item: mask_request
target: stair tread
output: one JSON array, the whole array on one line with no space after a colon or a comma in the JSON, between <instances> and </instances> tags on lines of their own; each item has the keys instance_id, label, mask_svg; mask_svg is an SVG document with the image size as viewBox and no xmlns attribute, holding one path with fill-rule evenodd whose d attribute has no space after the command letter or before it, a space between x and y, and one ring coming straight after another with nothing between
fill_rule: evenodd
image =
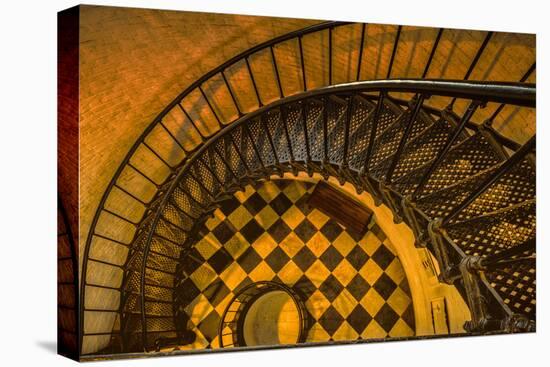
<instances>
[{"instance_id":1,"label":"stair tread","mask_svg":"<svg viewBox=\"0 0 550 367\"><path fill-rule=\"evenodd\" d=\"M440 190L494 165L502 161L502 157L497 154L483 135L478 132L461 141L455 143L430 177L421 193L423 197L435 191ZM406 195L413 192L419 182L420 177L424 176L434 162L435 158L407 174L394 181L393 184L399 191Z\"/></svg>"},{"instance_id":2,"label":"stair tread","mask_svg":"<svg viewBox=\"0 0 550 367\"><path fill-rule=\"evenodd\" d=\"M427 147L428 143L432 143L433 139L426 140L426 137L431 137L438 128L438 127L442 125L441 120L435 121L426 113L421 111L419 118L424 119L426 125L424 129L415 133L413 132L405 144L404 149L395 169L393 176L394 180L397 179L403 175L402 171L406 161L412 156L418 157L418 150L422 149ZM395 152L378 163L378 164L369 170L377 177L382 178L385 176L386 171L393 160L395 156ZM419 160L422 164L427 160L423 159Z\"/></svg>"},{"instance_id":3,"label":"stair tread","mask_svg":"<svg viewBox=\"0 0 550 367\"><path fill-rule=\"evenodd\" d=\"M530 165L527 158L500 178L461 212L454 221L460 221L487 213L529 200L535 197L535 171ZM421 197L417 202L418 206L433 216L438 216L443 217L451 211L452 207L456 206L470 194L476 190L484 179L496 171L499 166L494 166L485 170L425 196Z\"/></svg>"},{"instance_id":4,"label":"stair tread","mask_svg":"<svg viewBox=\"0 0 550 367\"><path fill-rule=\"evenodd\" d=\"M490 284L501 297L504 302L514 313L523 314L533 321L535 319L536 311L536 271L530 264L516 264L497 271L489 271L484 274Z\"/></svg>"},{"instance_id":5,"label":"stair tread","mask_svg":"<svg viewBox=\"0 0 550 367\"><path fill-rule=\"evenodd\" d=\"M536 199L531 199L519 204L514 205L476 217L463 221L454 223L446 227L446 231L453 242L463 249L467 255L487 256L521 244L535 236L536 224ZM472 233L471 228L476 228L476 231Z\"/></svg>"}]
</instances>

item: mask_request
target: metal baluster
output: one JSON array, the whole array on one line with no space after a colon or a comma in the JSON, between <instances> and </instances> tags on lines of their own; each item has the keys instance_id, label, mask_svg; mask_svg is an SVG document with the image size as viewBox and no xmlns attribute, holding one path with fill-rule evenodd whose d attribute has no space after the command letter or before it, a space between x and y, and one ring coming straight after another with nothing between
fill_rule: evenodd
<instances>
[{"instance_id":1,"label":"metal baluster","mask_svg":"<svg viewBox=\"0 0 550 367\"><path fill-rule=\"evenodd\" d=\"M182 151L186 154L188 154L189 153L178 140L173 134L165 125L161 119L159 122L160 125L169 135L176 143Z\"/></svg>"},{"instance_id":2,"label":"metal baluster","mask_svg":"<svg viewBox=\"0 0 550 367\"><path fill-rule=\"evenodd\" d=\"M332 85L332 56L333 52L332 37L332 27L330 27L329 30L329 55L328 59L329 63L328 67L329 75L329 85Z\"/></svg>"},{"instance_id":3,"label":"metal baluster","mask_svg":"<svg viewBox=\"0 0 550 367\"><path fill-rule=\"evenodd\" d=\"M493 32L488 32L482 43L470 65L463 79L468 80L470 76L478 62L480 58L491 38L493 34ZM450 108L452 109L457 98L455 96L450 103Z\"/></svg>"},{"instance_id":4,"label":"metal baluster","mask_svg":"<svg viewBox=\"0 0 550 367\"><path fill-rule=\"evenodd\" d=\"M220 187L224 187L224 185L221 180L214 172L207 163L205 163L202 157L201 157L197 159L201 162L205 169L209 171L213 178L217 181L220 186Z\"/></svg>"},{"instance_id":5,"label":"metal baluster","mask_svg":"<svg viewBox=\"0 0 550 367\"><path fill-rule=\"evenodd\" d=\"M305 91L309 90L307 88L307 84L305 66L304 57L302 41L302 37L301 35L298 37L299 45L300 58L301 64L302 78L303 86L304 86L303 90Z\"/></svg>"},{"instance_id":6,"label":"metal baluster","mask_svg":"<svg viewBox=\"0 0 550 367\"><path fill-rule=\"evenodd\" d=\"M335 170L332 164L338 165L339 170L341 165L335 161L331 163L329 155L329 141L331 137L336 135L339 128L337 128L343 124L345 129L347 114L347 100L334 95L335 103L342 107L342 112L337 115L334 122L334 126L333 130L329 133L327 124L327 138L326 142L327 156L323 164L328 176L331 175L338 177L339 173ZM336 137L333 142L333 146L331 147L335 152L340 148L334 144L336 144Z\"/></svg>"},{"instance_id":7,"label":"metal baluster","mask_svg":"<svg viewBox=\"0 0 550 367\"><path fill-rule=\"evenodd\" d=\"M270 50L273 64L275 69L276 79L280 97L281 99L284 98L284 95L281 82L279 71L275 55L273 46L270 46Z\"/></svg>"},{"instance_id":8,"label":"metal baluster","mask_svg":"<svg viewBox=\"0 0 550 367\"><path fill-rule=\"evenodd\" d=\"M371 112L373 111L368 111L367 115L362 119L360 121L357 126L355 130L350 136L350 144L352 140L352 139L356 136L363 126L365 124L371 119ZM358 104L361 104L361 102L369 104L368 99L364 98L365 97L360 94L355 94L355 97L358 102Z\"/></svg>"},{"instance_id":9,"label":"metal baluster","mask_svg":"<svg viewBox=\"0 0 550 367\"><path fill-rule=\"evenodd\" d=\"M152 184L158 189L161 185L162 184L159 184L154 181L146 175L140 170L133 165L133 164L129 162L127 165L143 177Z\"/></svg>"},{"instance_id":10,"label":"metal baluster","mask_svg":"<svg viewBox=\"0 0 550 367\"><path fill-rule=\"evenodd\" d=\"M262 171L264 172L264 175L267 175L267 170L262 158L255 143L251 133L249 129L248 128L247 124L243 124L243 128L249 139L251 143L251 145L256 156L262 167Z\"/></svg>"},{"instance_id":11,"label":"metal baluster","mask_svg":"<svg viewBox=\"0 0 550 367\"><path fill-rule=\"evenodd\" d=\"M183 232L187 232L188 230L174 223L167 218L163 212L158 219L161 220L178 229L182 231ZM179 210L176 209L177 214L180 219L183 217L179 214ZM152 250L151 251L152 253Z\"/></svg>"},{"instance_id":12,"label":"metal baluster","mask_svg":"<svg viewBox=\"0 0 550 367\"><path fill-rule=\"evenodd\" d=\"M215 200L215 195L209 190L206 187L202 182L202 180L198 179L192 171L193 170L189 169L188 173L191 178L196 181L196 182L208 195L214 202Z\"/></svg>"},{"instance_id":13,"label":"metal baluster","mask_svg":"<svg viewBox=\"0 0 550 367\"><path fill-rule=\"evenodd\" d=\"M170 171L173 171L174 167L171 165L154 150L147 142L143 141L142 144L158 158Z\"/></svg>"},{"instance_id":14,"label":"metal baluster","mask_svg":"<svg viewBox=\"0 0 550 367\"><path fill-rule=\"evenodd\" d=\"M371 132L370 132L365 161L361 170L361 175L365 175L369 169L369 165L371 157L377 131L378 122L380 118L385 96L384 92L380 92L373 120Z\"/></svg>"},{"instance_id":15,"label":"metal baluster","mask_svg":"<svg viewBox=\"0 0 550 367\"><path fill-rule=\"evenodd\" d=\"M204 151L201 157L197 157L203 164L211 173L219 183L221 187L225 190L229 180L231 180L228 177L230 173L226 172L224 163L219 163L219 161L223 161L223 159L218 157L216 153L212 147L210 147Z\"/></svg>"},{"instance_id":16,"label":"metal baluster","mask_svg":"<svg viewBox=\"0 0 550 367\"><path fill-rule=\"evenodd\" d=\"M283 177L283 172L280 168L278 162L279 164L279 161L276 149L274 145L273 140L271 134L263 117L264 116L260 116L260 122L264 128L266 132L270 146L271 147L275 162L276 167L279 172L279 176Z\"/></svg>"},{"instance_id":17,"label":"metal baluster","mask_svg":"<svg viewBox=\"0 0 550 367\"><path fill-rule=\"evenodd\" d=\"M199 135L201 139L201 143L203 143L208 137L202 133L196 124L194 120L193 120L180 102L180 103L177 104L186 117L190 122L193 127L197 132Z\"/></svg>"},{"instance_id":18,"label":"metal baluster","mask_svg":"<svg viewBox=\"0 0 550 367\"><path fill-rule=\"evenodd\" d=\"M106 261L89 257L88 256L88 260L94 262L103 264L109 266L117 267L118 268L124 268L123 265L120 265Z\"/></svg>"},{"instance_id":19,"label":"metal baluster","mask_svg":"<svg viewBox=\"0 0 550 367\"><path fill-rule=\"evenodd\" d=\"M186 212L183 208L179 206L175 200L173 198L169 197L168 199L168 203L169 203L172 205L182 213L189 218L194 221L195 221L199 218L198 217ZM186 192L183 193L185 193L188 195L190 195ZM181 187L180 188L181 190Z\"/></svg>"},{"instance_id":20,"label":"metal baluster","mask_svg":"<svg viewBox=\"0 0 550 367\"><path fill-rule=\"evenodd\" d=\"M401 32L402 26L398 26L397 31L390 60L389 66L387 74L386 79L389 79L390 77L394 62L395 56L397 49L400 36Z\"/></svg>"},{"instance_id":21,"label":"metal baluster","mask_svg":"<svg viewBox=\"0 0 550 367\"><path fill-rule=\"evenodd\" d=\"M429 56L428 60L421 77L423 79L425 78L431 65L434 56L438 46L441 37L443 32L443 28L440 28L437 35L433 46Z\"/></svg>"},{"instance_id":22,"label":"metal baluster","mask_svg":"<svg viewBox=\"0 0 550 367\"><path fill-rule=\"evenodd\" d=\"M233 183L237 183L238 186L240 181L236 173L234 172L233 171L215 144L212 145L212 150L210 151L213 156L217 155L222 164L227 170L227 171L235 180L235 182L231 182L229 178L228 178L226 183L222 183L221 179L216 181L220 182L221 188L222 186L225 191L229 190L229 186ZM211 159L215 160L215 158L211 157Z\"/></svg>"},{"instance_id":23,"label":"metal baluster","mask_svg":"<svg viewBox=\"0 0 550 367\"><path fill-rule=\"evenodd\" d=\"M301 108L302 122L305 140L306 150L306 158L308 163L311 162L310 148L308 132L307 123L307 118L306 103L305 101L301 103Z\"/></svg>"},{"instance_id":24,"label":"metal baluster","mask_svg":"<svg viewBox=\"0 0 550 367\"><path fill-rule=\"evenodd\" d=\"M230 96L237 111L239 117L243 116L244 115L240 109L233 91L229 84L224 71L222 69L221 74L223 79L227 89L228 89Z\"/></svg>"},{"instance_id":25,"label":"metal baluster","mask_svg":"<svg viewBox=\"0 0 550 367\"><path fill-rule=\"evenodd\" d=\"M112 309L94 308L84 308L84 311L93 312L98 312L115 313L119 313L121 309L120 310L120 307L116 309Z\"/></svg>"},{"instance_id":26,"label":"metal baluster","mask_svg":"<svg viewBox=\"0 0 550 367\"><path fill-rule=\"evenodd\" d=\"M180 183L178 186L181 191L183 192L203 210L207 210L207 207L200 202L189 192L187 188L186 188Z\"/></svg>"},{"instance_id":27,"label":"metal baluster","mask_svg":"<svg viewBox=\"0 0 550 367\"><path fill-rule=\"evenodd\" d=\"M297 175L297 170L295 166L295 159L292 147L290 135L288 130L287 119L286 110L284 106L283 105L280 109L280 121L283 125L284 135L285 133L285 138L287 142L287 148L289 152L290 158L290 163L292 167L293 171L294 174Z\"/></svg>"},{"instance_id":28,"label":"metal baluster","mask_svg":"<svg viewBox=\"0 0 550 367\"><path fill-rule=\"evenodd\" d=\"M352 116L353 106L353 101L356 95L352 95L348 97L346 105L346 109L344 121L344 141L342 158L342 162L339 166L338 175L338 180L340 185L344 185L346 181L354 182L353 178L350 175L348 170L349 166L348 157L350 134L350 128Z\"/></svg>"},{"instance_id":29,"label":"metal baluster","mask_svg":"<svg viewBox=\"0 0 550 367\"><path fill-rule=\"evenodd\" d=\"M416 102L413 111L410 115L408 120L406 124L405 130L402 136L400 141L396 152L394 155L388 171L386 177L386 182L391 183L394 172L398 162L402 154L411 132L413 126L422 106L425 96L422 94L416 97Z\"/></svg>"},{"instance_id":30,"label":"metal baluster","mask_svg":"<svg viewBox=\"0 0 550 367\"><path fill-rule=\"evenodd\" d=\"M150 203L148 203L129 192L128 191L117 184L115 183L113 186L115 187L137 201L141 204L145 206L146 206Z\"/></svg>"},{"instance_id":31,"label":"metal baluster","mask_svg":"<svg viewBox=\"0 0 550 367\"><path fill-rule=\"evenodd\" d=\"M212 146L214 153L216 153L222 162L224 166L228 169L228 171L235 179L235 183L239 184L240 180L236 173L235 173L227 162L225 158L218 149L214 143Z\"/></svg>"},{"instance_id":32,"label":"metal baluster","mask_svg":"<svg viewBox=\"0 0 550 367\"><path fill-rule=\"evenodd\" d=\"M157 233L154 233L153 236L165 241L169 242L170 244L180 248L182 248L182 246L178 243ZM188 214L182 211L184 213L191 218Z\"/></svg>"},{"instance_id":33,"label":"metal baluster","mask_svg":"<svg viewBox=\"0 0 550 367\"><path fill-rule=\"evenodd\" d=\"M429 179L443 160L451 148L462 132L465 126L466 126L477 109L481 105L481 101L472 101L466 111L461 120L459 124L454 130L445 143L445 144L438 153L436 158L431 165L426 173L422 176L418 185L415 190L411 196L412 200L416 199L427 183Z\"/></svg>"},{"instance_id":34,"label":"metal baluster","mask_svg":"<svg viewBox=\"0 0 550 367\"><path fill-rule=\"evenodd\" d=\"M223 124L222 123L219 117L211 104L204 91L201 85L199 85L198 88L200 92L205 100L209 108L213 114L215 118L218 125L218 129L220 129Z\"/></svg>"},{"instance_id":35,"label":"metal baluster","mask_svg":"<svg viewBox=\"0 0 550 367\"><path fill-rule=\"evenodd\" d=\"M469 205L485 192L488 189L500 178L522 160L535 148L536 142L536 136L534 136L526 143L506 161L500 165L498 169L481 183L478 188L458 205L442 220L440 225L443 226L447 224Z\"/></svg>"},{"instance_id":36,"label":"metal baluster","mask_svg":"<svg viewBox=\"0 0 550 367\"><path fill-rule=\"evenodd\" d=\"M149 253L172 260L175 262L179 262L180 260L179 258L168 255L157 251L151 250L149 250ZM181 230L185 232L186 230L178 226L173 223L168 221L170 224ZM161 288L172 289L171 287L159 285L157 286Z\"/></svg>"},{"instance_id":37,"label":"metal baluster","mask_svg":"<svg viewBox=\"0 0 550 367\"><path fill-rule=\"evenodd\" d=\"M468 80L476 65L484 51L493 34L493 32L488 32L476 54L464 78L464 80Z\"/></svg>"},{"instance_id":38,"label":"metal baluster","mask_svg":"<svg viewBox=\"0 0 550 367\"><path fill-rule=\"evenodd\" d=\"M359 52L358 57L358 61L357 72L356 81L360 81L360 76L362 60L364 45L364 41L366 28L366 24L364 22L362 25L361 38Z\"/></svg>"},{"instance_id":39,"label":"metal baluster","mask_svg":"<svg viewBox=\"0 0 550 367\"><path fill-rule=\"evenodd\" d=\"M324 157L323 158L325 162L328 162L328 102L328 98L324 96L323 101L323 153Z\"/></svg>"},{"instance_id":40,"label":"metal baluster","mask_svg":"<svg viewBox=\"0 0 550 367\"><path fill-rule=\"evenodd\" d=\"M98 288L105 289L120 291L120 289L119 287L115 287L104 285L97 284L86 282L85 283L86 286Z\"/></svg>"},{"instance_id":41,"label":"metal baluster","mask_svg":"<svg viewBox=\"0 0 550 367\"><path fill-rule=\"evenodd\" d=\"M231 142L231 143L238 155L249 176L253 175L252 174L252 172L241 153L239 148L234 139L232 134L229 134L229 138Z\"/></svg>"},{"instance_id":42,"label":"metal baluster","mask_svg":"<svg viewBox=\"0 0 550 367\"><path fill-rule=\"evenodd\" d=\"M248 57L245 57L245 61L249 75L251 79L255 93L256 97L258 101L258 106L260 109L264 105L261 99L254 76L252 70L250 66L249 59Z\"/></svg>"},{"instance_id":43,"label":"metal baluster","mask_svg":"<svg viewBox=\"0 0 550 367\"><path fill-rule=\"evenodd\" d=\"M93 236L109 241L125 247L131 247L132 243L128 244L115 239L110 238L100 234L94 232L92 235Z\"/></svg>"},{"instance_id":44,"label":"metal baluster","mask_svg":"<svg viewBox=\"0 0 550 367\"><path fill-rule=\"evenodd\" d=\"M135 222L128 219L108 209L104 208L102 210L124 221L134 226L138 226L139 224L139 222Z\"/></svg>"},{"instance_id":45,"label":"metal baluster","mask_svg":"<svg viewBox=\"0 0 550 367\"><path fill-rule=\"evenodd\" d=\"M500 113L505 106L505 104L503 103L499 105L499 106L489 118L486 122L486 123L490 125ZM531 65L531 66L527 71L522 77L519 82L524 82L529 78L536 68L536 62Z\"/></svg>"},{"instance_id":46,"label":"metal baluster","mask_svg":"<svg viewBox=\"0 0 550 367\"><path fill-rule=\"evenodd\" d=\"M353 102L354 97L353 95L349 97L347 105L346 117L345 122L344 128L345 130L344 135L343 158L343 162L342 166L345 168L349 167L348 166L348 160L349 140L350 128L352 116L352 112Z\"/></svg>"}]
</instances>

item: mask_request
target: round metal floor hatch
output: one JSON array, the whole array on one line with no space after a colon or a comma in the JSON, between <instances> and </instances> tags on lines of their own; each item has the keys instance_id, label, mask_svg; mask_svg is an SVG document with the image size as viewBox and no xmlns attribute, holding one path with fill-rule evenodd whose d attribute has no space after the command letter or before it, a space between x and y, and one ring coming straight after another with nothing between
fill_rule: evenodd
<instances>
[{"instance_id":1,"label":"round metal floor hatch","mask_svg":"<svg viewBox=\"0 0 550 367\"><path fill-rule=\"evenodd\" d=\"M306 311L305 306L296 292L284 284L273 282L257 282L244 287L231 301L223 314L219 332L220 347L268 346L286 344L294 344L304 342L306 335Z\"/></svg>"}]
</instances>

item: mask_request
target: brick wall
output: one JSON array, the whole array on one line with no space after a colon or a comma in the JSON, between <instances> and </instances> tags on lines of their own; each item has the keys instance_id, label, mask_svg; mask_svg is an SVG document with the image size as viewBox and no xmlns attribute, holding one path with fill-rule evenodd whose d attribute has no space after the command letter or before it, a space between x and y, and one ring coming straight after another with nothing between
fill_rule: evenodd
<instances>
[{"instance_id":1,"label":"brick wall","mask_svg":"<svg viewBox=\"0 0 550 367\"><path fill-rule=\"evenodd\" d=\"M80 54L80 71L81 165L81 240L85 240L90 223L102 194L130 147L156 115L187 86L205 73L236 54L273 37L313 24L318 21L215 14L179 12L121 8L81 6Z\"/></svg>"}]
</instances>

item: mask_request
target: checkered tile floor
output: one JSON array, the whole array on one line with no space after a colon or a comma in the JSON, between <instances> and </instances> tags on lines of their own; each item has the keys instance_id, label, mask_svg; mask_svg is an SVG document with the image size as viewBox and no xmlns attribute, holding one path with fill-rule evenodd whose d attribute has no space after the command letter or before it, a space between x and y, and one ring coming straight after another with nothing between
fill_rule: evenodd
<instances>
[{"instance_id":1,"label":"checkered tile floor","mask_svg":"<svg viewBox=\"0 0 550 367\"><path fill-rule=\"evenodd\" d=\"M306 342L319 342L405 336L414 335L414 314L407 281L402 266L380 228L372 221L366 236L358 238L317 210L307 206L305 194L313 190L313 184L292 180L273 180L246 187L246 191L237 193L223 204L206 223L204 230L205 235L192 251L190 261L186 261L183 271L189 276L179 286L186 300L185 312L189 318L190 328L197 334L197 339L189 348L218 348L217 333L222 313L235 293L249 283L265 280L281 282L291 286L302 296L313 323L308 332Z\"/></svg>"}]
</instances>

